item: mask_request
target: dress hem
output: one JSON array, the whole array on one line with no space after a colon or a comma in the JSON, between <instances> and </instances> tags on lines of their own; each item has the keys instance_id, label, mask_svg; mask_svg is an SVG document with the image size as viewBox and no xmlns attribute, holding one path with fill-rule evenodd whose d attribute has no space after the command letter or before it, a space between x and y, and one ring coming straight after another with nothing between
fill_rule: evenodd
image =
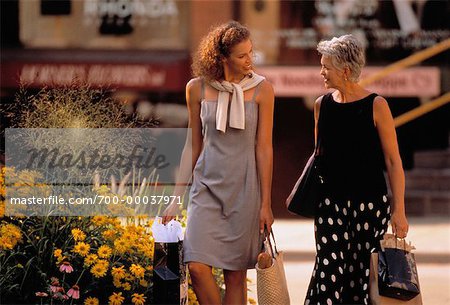
<instances>
[{"instance_id":1,"label":"dress hem","mask_svg":"<svg viewBox=\"0 0 450 305\"><path fill-rule=\"evenodd\" d=\"M195 262L197 262L205 264L216 268L234 271L243 270L255 269L256 260L254 264L251 264L233 265L234 266L218 261L217 258L203 253L193 252L185 252L184 255L184 263Z\"/></svg>"}]
</instances>

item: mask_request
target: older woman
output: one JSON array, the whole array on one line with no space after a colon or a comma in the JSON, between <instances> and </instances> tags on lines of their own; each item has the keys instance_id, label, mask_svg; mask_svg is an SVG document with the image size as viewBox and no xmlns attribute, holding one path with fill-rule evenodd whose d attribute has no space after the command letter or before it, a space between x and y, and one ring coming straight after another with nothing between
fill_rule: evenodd
<instances>
[{"instance_id":1,"label":"older woman","mask_svg":"<svg viewBox=\"0 0 450 305\"><path fill-rule=\"evenodd\" d=\"M404 205L404 174L398 148L393 119L386 100L382 97L365 89L358 84L358 79L365 62L364 51L360 43L351 35L346 35L319 43L317 48L321 56L321 73L326 88L336 90L317 99L314 107L316 142L318 138L322 158L321 169L324 180L323 195L315 218L316 260L310 284L306 296L305 304L369 304L368 288L370 253L379 248L379 241L387 230L389 219L394 233L399 237L406 237L408 227ZM383 173L386 166L393 197L390 205L387 195L387 189Z\"/></svg>"},{"instance_id":2,"label":"older woman","mask_svg":"<svg viewBox=\"0 0 450 305\"><path fill-rule=\"evenodd\" d=\"M187 262L194 289L200 304L222 304L219 290L211 272L212 267L224 268L224 277L226 289L223 304L242 304L246 304L246 270L254 267L262 244L264 226L270 228L273 222L271 205L272 153L272 134L274 99L272 86L261 76L252 71L253 50L249 30L235 21L214 28L202 41L193 64L194 73L197 77L191 80L186 86L186 96L189 115L189 126L192 130L192 136L188 138L183 154L178 182L186 182L192 174L192 185L188 210L186 234L184 245L185 262ZM165 212L164 221L168 221L176 212L176 206L169 206ZM182 185L176 188L175 195L179 195L182 191ZM192 161L186 152L192 149Z\"/></svg>"}]
</instances>

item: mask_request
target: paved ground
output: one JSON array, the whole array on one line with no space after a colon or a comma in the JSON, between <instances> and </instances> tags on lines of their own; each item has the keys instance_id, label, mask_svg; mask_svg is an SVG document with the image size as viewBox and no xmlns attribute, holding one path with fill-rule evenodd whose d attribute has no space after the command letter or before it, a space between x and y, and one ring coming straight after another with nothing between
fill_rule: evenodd
<instances>
[{"instance_id":1,"label":"paved ground","mask_svg":"<svg viewBox=\"0 0 450 305\"><path fill-rule=\"evenodd\" d=\"M416 247L416 258L424 305L443 305L450 304L450 218L421 218L409 218L410 230L407 240L411 241ZM312 220L275 220L274 231L277 241L278 249L285 252L285 268L292 305L302 305L313 267L313 262L315 253L314 246L313 224ZM256 272L252 270L247 274L252 281L249 285L250 291L248 295L256 300Z\"/></svg>"}]
</instances>

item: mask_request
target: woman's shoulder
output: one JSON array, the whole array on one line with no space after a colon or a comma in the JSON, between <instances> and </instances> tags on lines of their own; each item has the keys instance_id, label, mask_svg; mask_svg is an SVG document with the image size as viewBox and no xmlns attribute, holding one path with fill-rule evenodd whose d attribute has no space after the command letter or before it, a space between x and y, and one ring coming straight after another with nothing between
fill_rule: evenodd
<instances>
[{"instance_id":1,"label":"woman's shoulder","mask_svg":"<svg viewBox=\"0 0 450 305\"><path fill-rule=\"evenodd\" d=\"M374 105L379 105L376 107L380 107L380 105L388 105L387 100L383 97L375 93L370 94L374 96L373 101Z\"/></svg>"},{"instance_id":2,"label":"woman's shoulder","mask_svg":"<svg viewBox=\"0 0 450 305\"><path fill-rule=\"evenodd\" d=\"M199 77L194 78L190 79L186 85L186 89L189 91L196 90L200 90L204 82L203 78Z\"/></svg>"},{"instance_id":3,"label":"woman's shoulder","mask_svg":"<svg viewBox=\"0 0 450 305\"><path fill-rule=\"evenodd\" d=\"M320 96L315 100L314 105L314 112L315 114L319 114L321 107L322 102L325 95L322 95Z\"/></svg>"},{"instance_id":4,"label":"woman's shoulder","mask_svg":"<svg viewBox=\"0 0 450 305\"><path fill-rule=\"evenodd\" d=\"M320 106L325 95L322 95L320 96L316 99L314 105L315 103L315 105L320 107Z\"/></svg>"},{"instance_id":5,"label":"woman's shoulder","mask_svg":"<svg viewBox=\"0 0 450 305\"><path fill-rule=\"evenodd\" d=\"M332 93L328 93L323 95L322 95L317 98L314 103L314 107L319 110L322 104L322 103L326 103L324 102L331 97L332 97Z\"/></svg>"},{"instance_id":6,"label":"woman's shoulder","mask_svg":"<svg viewBox=\"0 0 450 305\"><path fill-rule=\"evenodd\" d=\"M199 77L195 77L197 78L192 78L186 85L186 96L188 103L192 103L196 101L200 102L202 94L202 92L204 84L204 80Z\"/></svg>"},{"instance_id":7,"label":"woman's shoulder","mask_svg":"<svg viewBox=\"0 0 450 305\"><path fill-rule=\"evenodd\" d=\"M258 87L254 90L258 90L256 98L256 103L260 104L274 103L274 91L273 87L269 81L265 80L258 84L259 89Z\"/></svg>"},{"instance_id":8,"label":"woman's shoulder","mask_svg":"<svg viewBox=\"0 0 450 305\"><path fill-rule=\"evenodd\" d=\"M274 90L272 84L266 79L264 79L260 84L260 91L261 93L270 94L274 95Z\"/></svg>"},{"instance_id":9,"label":"woman's shoulder","mask_svg":"<svg viewBox=\"0 0 450 305\"><path fill-rule=\"evenodd\" d=\"M380 112L382 113L388 111L386 110L390 110L389 105L387 101L384 97L377 95L373 98L373 110L375 113Z\"/></svg>"},{"instance_id":10,"label":"woman's shoulder","mask_svg":"<svg viewBox=\"0 0 450 305\"><path fill-rule=\"evenodd\" d=\"M373 100L373 116L375 121L375 125L378 125L379 122L383 123L387 121L392 119L392 116L389 105L387 101L384 97L380 96L377 95Z\"/></svg>"},{"instance_id":11,"label":"woman's shoulder","mask_svg":"<svg viewBox=\"0 0 450 305\"><path fill-rule=\"evenodd\" d=\"M389 108L389 106L387 100L383 97L374 93L373 93L369 96L373 96L372 101L372 107L374 112L382 112Z\"/></svg>"}]
</instances>

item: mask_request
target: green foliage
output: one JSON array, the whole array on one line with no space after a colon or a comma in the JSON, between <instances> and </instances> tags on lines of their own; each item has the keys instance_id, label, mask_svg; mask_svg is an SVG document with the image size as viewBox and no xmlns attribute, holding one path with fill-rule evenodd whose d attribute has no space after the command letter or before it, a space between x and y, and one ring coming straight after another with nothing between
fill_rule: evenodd
<instances>
[{"instance_id":1,"label":"green foliage","mask_svg":"<svg viewBox=\"0 0 450 305\"><path fill-rule=\"evenodd\" d=\"M65 87L57 88L44 88L36 93L31 92L22 86L17 93L15 99L15 103L3 108L3 113L10 121L11 127L20 128L122 128L145 127L154 127L158 123L152 119L148 121L140 121L137 116L128 116L125 112L122 104L111 97L112 90L102 89L90 87L90 85L73 83L74 84Z\"/></svg>"}]
</instances>

